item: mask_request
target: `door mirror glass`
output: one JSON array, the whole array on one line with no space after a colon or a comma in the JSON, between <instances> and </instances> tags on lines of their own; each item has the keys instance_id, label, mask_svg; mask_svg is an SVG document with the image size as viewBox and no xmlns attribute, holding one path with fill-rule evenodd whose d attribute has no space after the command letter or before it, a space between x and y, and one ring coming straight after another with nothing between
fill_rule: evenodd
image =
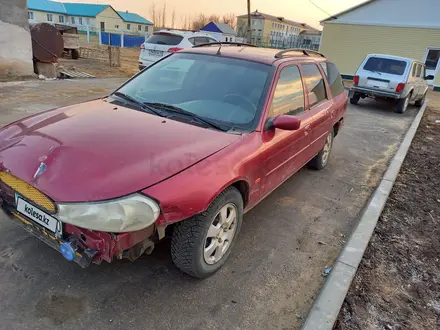
<instances>
[{"instance_id":1,"label":"door mirror glass","mask_svg":"<svg viewBox=\"0 0 440 330\"><path fill-rule=\"evenodd\" d=\"M297 130L299 129L301 124L301 120L299 117L287 115L281 115L277 117L269 120L273 122L269 125L273 128L276 128L284 130L291 130L289 131Z\"/></svg>"},{"instance_id":2,"label":"door mirror glass","mask_svg":"<svg viewBox=\"0 0 440 330\"><path fill-rule=\"evenodd\" d=\"M425 80L434 80L434 76L432 75L427 75L429 76L425 76Z\"/></svg>"}]
</instances>

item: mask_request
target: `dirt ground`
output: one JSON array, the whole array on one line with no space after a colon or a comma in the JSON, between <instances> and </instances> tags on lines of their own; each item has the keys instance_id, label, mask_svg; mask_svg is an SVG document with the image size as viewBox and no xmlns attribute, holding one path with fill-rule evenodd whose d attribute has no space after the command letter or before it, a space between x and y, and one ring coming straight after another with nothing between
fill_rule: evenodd
<instances>
[{"instance_id":1,"label":"dirt ground","mask_svg":"<svg viewBox=\"0 0 440 330\"><path fill-rule=\"evenodd\" d=\"M433 94L431 106L425 114L386 206L378 223L377 227L341 310L335 329L340 330L369 329L404 330L402 329L423 330L440 329L440 161L440 123L434 123L440 119L440 105L438 95Z\"/></svg>"},{"instance_id":2,"label":"dirt ground","mask_svg":"<svg viewBox=\"0 0 440 330\"><path fill-rule=\"evenodd\" d=\"M99 78L122 77L130 77L139 71L138 64L139 48L121 48L120 51L121 57L120 61L121 63L121 67L110 67L109 62L107 61L85 58L80 58L76 60L65 58L59 59L59 63L66 69L69 70L74 67L76 71L86 72ZM99 47L98 45L93 47Z\"/></svg>"}]
</instances>

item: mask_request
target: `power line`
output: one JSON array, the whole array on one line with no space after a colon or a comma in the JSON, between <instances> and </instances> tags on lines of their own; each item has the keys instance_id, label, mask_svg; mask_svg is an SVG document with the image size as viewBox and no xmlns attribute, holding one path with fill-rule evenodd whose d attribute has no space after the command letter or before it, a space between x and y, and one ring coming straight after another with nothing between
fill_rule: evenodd
<instances>
[{"instance_id":1,"label":"power line","mask_svg":"<svg viewBox=\"0 0 440 330\"><path fill-rule=\"evenodd\" d=\"M333 15L329 13L325 10L319 6L311 0L308 1L315 6L317 8L326 14L330 17L334 19L336 19L338 18Z\"/></svg>"}]
</instances>

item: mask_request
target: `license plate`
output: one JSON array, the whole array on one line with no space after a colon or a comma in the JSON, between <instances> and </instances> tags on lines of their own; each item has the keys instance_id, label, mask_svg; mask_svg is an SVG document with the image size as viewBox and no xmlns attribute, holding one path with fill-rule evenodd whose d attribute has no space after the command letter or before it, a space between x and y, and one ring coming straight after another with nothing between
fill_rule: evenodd
<instances>
[{"instance_id":1,"label":"license plate","mask_svg":"<svg viewBox=\"0 0 440 330\"><path fill-rule=\"evenodd\" d=\"M163 51L151 50L149 50L149 55L151 56L155 56L159 57L163 56Z\"/></svg>"},{"instance_id":2,"label":"license plate","mask_svg":"<svg viewBox=\"0 0 440 330\"><path fill-rule=\"evenodd\" d=\"M380 88L384 88L388 87L388 83L386 82L379 81L373 80L368 80L367 84L370 86Z\"/></svg>"},{"instance_id":3,"label":"license plate","mask_svg":"<svg viewBox=\"0 0 440 330\"><path fill-rule=\"evenodd\" d=\"M17 204L17 211L23 215L34 221L36 223L46 228L55 233L57 232L61 232L61 223L55 218L42 211L33 205L29 203L22 198L18 197Z\"/></svg>"}]
</instances>

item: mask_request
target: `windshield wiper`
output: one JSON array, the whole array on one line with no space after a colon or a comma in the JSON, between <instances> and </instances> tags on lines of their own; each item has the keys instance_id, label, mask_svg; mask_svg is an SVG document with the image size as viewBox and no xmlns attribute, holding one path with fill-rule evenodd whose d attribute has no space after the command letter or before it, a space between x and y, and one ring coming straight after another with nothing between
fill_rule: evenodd
<instances>
[{"instance_id":1,"label":"windshield wiper","mask_svg":"<svg viewBox=\"0 0 440 330\"><path fill-rule=\"evenodd\" d=\"M180 113L187 116L191 117L191 118L208 125L211 127L225 132L230 130L217 124L196 114L179 107L169 104L154 102L145 102L142 104L144 104L151 107L155 107L176 113Z\"/></svg>"},{"instance_id":2,"label":"windshield wiper","mask_svg":"<svg viewBox=\"0 0 440 330\"><path fill-rule=\"evenodd\" d=\"M368 69L364 69L364 70L379 74L379 75L383 75L378 71Z\"/></svg>"},{"instance_id":3,"label":"windshield wiper","mask_svg":"<svg viewBox=\"0 0 440 330\"><path fill-rule=\"evenodd\" d=\"M148 105L136 100L136 99L124 93L116 91L111 95L115 95L134 104L135 104L145 111L145 110L149 112L153 113L161 117L165 117L164 115L150 106L148 106Z\"/></svg>"}]
</instances>

